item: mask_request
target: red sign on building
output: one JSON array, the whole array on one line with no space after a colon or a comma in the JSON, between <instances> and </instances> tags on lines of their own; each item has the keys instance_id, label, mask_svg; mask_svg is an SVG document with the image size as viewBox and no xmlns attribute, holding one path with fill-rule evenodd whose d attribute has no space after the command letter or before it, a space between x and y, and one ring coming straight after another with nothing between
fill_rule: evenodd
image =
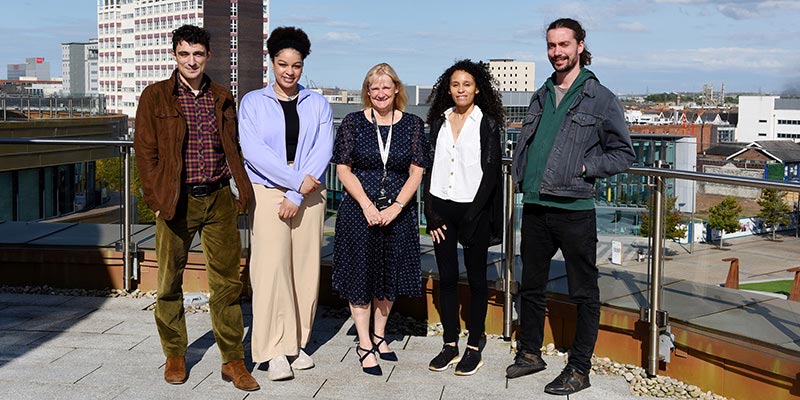
<instances>
[{"instance_id":1,"label":"red sign on building","mask_svg":"<svg viewBox=\"0 0 800 400\"><path fill-rule=\"evenodd\" d=\"M42 64L44 59L43 57L37 57L36 59L36 63L38 64Z\"/></svg>"}]
</instances>

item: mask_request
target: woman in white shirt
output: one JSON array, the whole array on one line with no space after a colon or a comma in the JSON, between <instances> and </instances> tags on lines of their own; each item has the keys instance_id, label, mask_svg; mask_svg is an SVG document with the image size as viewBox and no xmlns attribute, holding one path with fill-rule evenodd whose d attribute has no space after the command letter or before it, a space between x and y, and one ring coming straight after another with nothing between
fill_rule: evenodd
<instances>
[{"instance_id":1,"label":"woman in white shirt","mask_svg":"<svg viewBox=\"0 0 800 400\"><path fill-rule=\"evenodd\" d=\"M442 350L428 365L432 371L443 371L457 363L455 375L473 375L482 365L479 343L484 334L488 295L486 271L488 247L502 242L502 198L500 132L505 120L499 92L493 88L488 64L462 59L450 67L438 78L429 99L431 105L427 120L431 129L430 149L433 166L425 179L425 213L428 231L433 239L440 282L440 314L444 329L444 344ZM469 335L464 355L460 357L457 342L460 328L457 291L459 274L457 243L462 245L470 292L469 319L466 323Z\"/></svg>"}]
</instances>

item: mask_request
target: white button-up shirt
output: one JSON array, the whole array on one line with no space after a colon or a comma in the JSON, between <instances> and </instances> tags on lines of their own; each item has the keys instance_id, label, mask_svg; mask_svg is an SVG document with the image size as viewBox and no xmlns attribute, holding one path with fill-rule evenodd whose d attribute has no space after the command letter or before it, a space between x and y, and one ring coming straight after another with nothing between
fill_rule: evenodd
<instances>
[{"instance_id":1,"label":"white button-up shirt","mask_svg":"<svg viewBox=\"0 0 800 400\"><path fill-rule=\"evenodd\" d=\"M478 189L483 173L480 163L481 156L480 135L480 126L483 114L479 107L475 105L472 111L465 121L457 140L454 140L450 122L448 118L453 111L453 107L445 111L445 121L438 134L431 174L431 194L441 199L462 203L468 203L473 201Z\"/></svg>"}]
</instances>

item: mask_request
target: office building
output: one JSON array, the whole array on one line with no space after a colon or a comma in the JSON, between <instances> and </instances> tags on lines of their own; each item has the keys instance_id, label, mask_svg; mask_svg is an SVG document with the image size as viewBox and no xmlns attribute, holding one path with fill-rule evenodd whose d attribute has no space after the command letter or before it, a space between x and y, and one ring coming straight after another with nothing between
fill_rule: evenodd
<instances>
[{"instance_id":1,"label":"office building","mask_svg":"<svg viewBox=\"0 0 800 400\"><path fill-rule=\"evenodd\" d=\"M516 61L512 59L490 59L489 64L490 72L499 85L498 90L507 92L524 91L532 92L536 90L534 78L535 78L535 62Z\"/></svg>"},{"instance_id":2,"label":"office building","mask_svg":"<svg viewBox=\"0 0 800 400\"><path fill-rule=\"evenodd\" d=\"M7 64L7 80L19 80L24 77L34 78L41 81L47 81L51 79L50 66L49 62L45 61L43 57L26 58L26 59L24 64Z\"/></svg>"},{"instance_id":3,"label":"office building","mask_svg":"<svg viewBox=\"0 0 800 400\"><path fill-rule=\"evenodd\" d=\"M800 143L800 99L783 99L777 96L739 96L739 117L735 135L736 141L745 143L768 140L781 139L790 139Z\"/></svg>"},{"instance_id":4,"label":"office building","mask_svg":"<svg viewBox=\"0 0 800 400\"><path fill-rule=\"evenodd\" d=\"M81 96L94 95L98 94L98 44L97 39L92 39L88 42L80 42L62 43L62 68L63 88L65 93L70 96Z\"/></svg>"},{"instance_id":5,"label":"office building","mask_svg":"<svg viewBox=\"0 0 800 400\"><path fill-rule=\"evenodd\" d=\"M172 51L171 32L186 23L204 27L210 31L212 56L207 65L206 72L216 82L231 89L237 98L247 92L264 86L268 81L267 69L269 60L266 49L266 41L269 30L268 20L269 0L227 0L213 1L191 0L98 0L98 47L99 91L106 96L108 111L135 116L139 95L146 86L169 77L175 67Z\"/></svg>"}]
</instances>

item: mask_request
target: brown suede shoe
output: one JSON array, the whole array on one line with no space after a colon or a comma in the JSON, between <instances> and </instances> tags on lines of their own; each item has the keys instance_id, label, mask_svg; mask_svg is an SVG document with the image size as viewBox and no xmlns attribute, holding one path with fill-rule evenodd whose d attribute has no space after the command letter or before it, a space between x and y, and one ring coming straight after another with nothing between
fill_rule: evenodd
<instances>
[{"instance_id":1,"label":"brown suede shoe","mask_svg":"<svg viewBox=\"0 0 800 400\"><path fill-rule=\"evenodd\" d=\"M185 359L182 355L177 357L169 357L166 359L166 363L164 371L164 378L167 383L174 384L182 384L186 382L188 375L186 370Z\"/></svg>"},{"instance_id":2,"label":"brown suede shoe","mask_svg":"<svg viewBox=\"0 0 800 400\"><path fill-rule=\"evenodd\" d=\"M255 391L261 388L255 379L246 368L243 360L241 359L222 364L221 373L222 379L227 382L233 382L233 385L237 388L244 391Z\"/></svg>"}]
</instances>

